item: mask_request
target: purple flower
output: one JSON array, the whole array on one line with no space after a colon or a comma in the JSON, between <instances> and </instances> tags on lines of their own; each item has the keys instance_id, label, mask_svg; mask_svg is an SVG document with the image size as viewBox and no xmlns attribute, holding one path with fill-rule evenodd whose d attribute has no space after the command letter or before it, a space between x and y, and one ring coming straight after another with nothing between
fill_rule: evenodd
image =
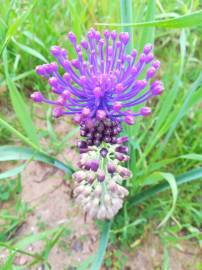
<instances>
[{"instance_id":1,"label":"purple flower","mask_svg":"<svg viewBox=\"0 0 202 270\"><path fill-rule=\"evenodd\" d=\"M66 50L58 46L52 46L51 51L57 62L46 64L36 67L36 72L41 76L47 78L48 82L52 89L52 92L58 96L55 101L47 100L39 91L30 95L35 102L44 102L55 106L53 113L54 117L59 117L63 115L73 115L77 123L87 122L90 126L92 119L102 120L110 118L112 121L125 122L130 125L135 124L134 117L139 116L148 116L151 112L151 108L143 106L139 111L129 111L128 108L133 108L140 104L144 104L153 97L161 94L163 90L163 86L162 82L154 79L156 72L160 66L160 62L154 59L152 52L152 45L148 44L143 48L143 53L138 56L137 51L133 50L130 54L126 54L126 47L129 40L129 33L123 33L117 34L116 31L104 31L104 36L102 39L99 32L92 28L87 34L87 38L79 43L74 33L69 32L68 37L74 48L76 56L75 59L69 60ZM144 71L146 75L144 79L141 78ZM59 71L63 69L63 72Z\"/></svg>"}]
</instances>

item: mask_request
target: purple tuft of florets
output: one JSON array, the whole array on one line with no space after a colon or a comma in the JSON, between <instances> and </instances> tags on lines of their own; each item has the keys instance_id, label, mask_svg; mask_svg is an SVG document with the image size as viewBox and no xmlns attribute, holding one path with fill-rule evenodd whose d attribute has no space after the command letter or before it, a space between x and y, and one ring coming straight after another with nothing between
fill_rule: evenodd
<instances>
[{"instance_id":1,"label":"purple tuft of florets","mask_svg":"<svg viewBox=\"0 0 202 270\"><path fill-rule=\"evenodd\" d=\"M87 38L79 43L73 31L68 33L68 38L74 48L76 54L76 58L71 60L68 58L66 50L58 46L51 47L51 53L57 61L49 64L46 64L36 67L36 72L41 76L47 78L54 94L59 95L55 101L48 100L39 92L33 93L31 97L36 102L44 102L55 106L53 113L55 118L65 115L74 115L74 119L78 124L86 122L90 123L92 119L102 120L109 119L113 121L124 122L132 126L135 122L134 118L138 116L148 116L152 110L148 107L144 107L137 111L129 111L128 108L134 108L140 104L144 104L153 97L161 94L164 88L162 82L154 79L156 73L160 66L160 62L154 59L152 52L152 44L146 44L143 49L143 53L138 56L137 51L133 50L130 54L126 54L126 49L129 39L129 34L123 32L119 34L115 31L105 30L102 38L99 32L92 28L87 34ZM64 71L63 74L57 70L60 65ZM146 74L144 80L142 77L144 70Z\"/></svg>"}]
</instances>

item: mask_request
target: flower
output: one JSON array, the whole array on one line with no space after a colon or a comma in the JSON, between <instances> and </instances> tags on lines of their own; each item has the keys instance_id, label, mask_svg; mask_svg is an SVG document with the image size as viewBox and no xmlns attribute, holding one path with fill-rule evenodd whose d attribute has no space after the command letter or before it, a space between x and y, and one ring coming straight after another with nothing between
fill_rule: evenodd
<instances>
[{"instance_id":1,"label":"flower","mask_svg":"<svg viewBox=\"0 0 202 270\"><path fill-rule=\"evenodd\" d=\"M122 206L124 197L128 195L128 190L122 186L122 182L131 177L131 171L121 165L130 159L128 155L129 149L123 144L129 141L127 137L118 137L122 130L122 121L129 125L134 125L136 116L147 116L151 114L151 108L144 104L152 98L161 94L164 88L162 82L154 79L156 73L160 66L160 62L154 59L152 52L152 44L145 45L143 51L139 56L135 49L128 55L125 50L129 40L129 33L123 33L117 34L116 31L104 31L104 37L101 39L101 33L91 28L87 35L87 39L83 40L79 43L73 31L68 33L68 38L74 49L76 58L71 60L68 58L66 50L58 46L52 46L51 51L57 62L42 65L36 67L36 72L41 76L47 79L53 93L57 96L56 100L50 100L44 97L41 92L34 92L30 97L37 103L45 102L54 106L53 113L54 118L58 118L64 115L72 115L76 123L80 125L80 135L83 139L77 143L80 153L79 170L72 175L77 185L74 191L75 198L83 207L86 213L93 218L104 219L110 219L114 217Z\"/></svg>"},{"instance_id":2,"label":"flower","mask_svg":"<svg viewBox=\"0 0 202 270\"><path fill-rule=\"evenodd\" d=\"M79 170L72 175L76 183L76 186L74 190L74 196L76 197L76 201L82 206L86 214L92 218L103 219L112 219L122 207L124 197L128 196L128 190L122 186L123 181L124 181L131 177L131 172L126 168L121 165L121 163L128 159L128 152L127 148L121 144L126 141L126 137L121 137L118 144L113 145L109 144L106 144L107 149L99 147L92 146L87 153L83 153L80 155ZM126 158L121 160L116 158L116 153L122 153L122 156Z\"/></svg>"},{"instance_id":3,"label":"flower","mask_svg":"<svg viewBox=\"0 0 202 270\"><path fill-rule=\"evenodd\" d=\"M57 61L49 64L40 65L36 67L36 72L41 76L47 78L53 93L57 95L56 101L50 100L44 97L40 92L36 92L31 95L32 99L36 102L43 102L54 105L53 116L57 118L66 115L74 115L74 118L77 123L86 123L93 126L92 120L102 120L109 119L116 122L124 122L132 126L135 122L134 117L141 116L148 116L151 112L151 108L143 106L139 111L129 110L127 108L135 108L138 104L143 104L153 97L161 94L163 90L163 82L153 79L160 66L160 62L154 59L152 52L152 44L145 45L143 51L139 56L135 49L129 54L126 53L126 47L129 40L129 34L123 32L119 34L115 31L104 31L104 37L102 38L100 33L92 28L87 34L87 38L82 40L79 45L77 38L73 32L68 32L68 38L75 50L76 58L71 60L68 58L66 50L58 46L53 46L50 51ZM59 72L59 66L64 70ZM144 80L142 77L144 73L146 74Z\"/></svg>"}]
</instances>

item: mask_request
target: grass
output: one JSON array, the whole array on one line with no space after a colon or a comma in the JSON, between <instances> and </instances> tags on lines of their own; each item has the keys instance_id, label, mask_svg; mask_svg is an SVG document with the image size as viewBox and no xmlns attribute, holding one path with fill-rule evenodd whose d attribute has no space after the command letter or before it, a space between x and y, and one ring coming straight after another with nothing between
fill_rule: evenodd
<instances>
[{"instance_id":1,"label":"grass","mask_svg":"<svg viewBox=\"0 0 202 270\"><path fill-rule=\"evenodd\" d=\"M202 80L201 68L202 64L202 54L200 49L202 44L202 26L198 24L200 17L190 15L183 21L178 19L179 15L189 14L200 10L201 6L199 2L186 0L182 1L108 1L83 0L77 1L47 1L43 0L30 2L14 1L6 1L1 8L0 31L0 95L1 99L0 126L0 144L15 144L20 142L40 152L41 158L52 164L68 171L70 169L50 156L64 149L67 140L77 132L76 129L63 140L58 139L60 135L53 128L54 123L50 116L50 109L44 108L44 124L46 128L39 130L35 123L39 117L36 113L36 108L29 100L29 96L32 91L40 89L48 95L48 88L42 79L34 73L35 66L52 60L48 50L51 46L57 44L68 47L70 55L74 55L66 39L66 33L71 30L81 38L90 27L96 23L133 23L122 27L134 35L130 45L141 49L146 42L155 42L155 53L162 64L160 76L164 82L166 90L162 97L151 105L154 109L152 116L143 121L139 120L133 128L126 128L125 131L130 137L131 160L128 165L133 172L133 179L127 184L130 191L130 197L125 206L113 222L110 235L111 243L124 249L134 247L148 229L154 229L161 237L165 243L163 269L169 269L169 261L167 247L173 244L180 243L180 239L193 239L200 245L201 208L200 199L201 181L196 181L177 188L175 184L175 176L201 166L202 162L201 120ZM25 221L29 211L21 200L20 171L14 180L0 180L0 202L8 201L12 207L0 212L3 223L3 233L1 232L2 247L7 248L11 252L3 269L11 269L15 252L24 252L26 245L21 245L16 242L15 235L16 230ZM59 240L63 232L63 228L59 227L52 232L44 232L35 237L20 240L29 243L43 239L46 243L44 251L39 254L31 255L34 263L44 262L49 270L48 255L53 247ZM167 191L142 203L139 207L131 207L130 201L138 192L159 183L164 178L170 183L171 192ZM121 258L120 254L109 251L106 257L106 266L111 264L114 258ZM41 148L40 141L43 137L50 142L48 147ZM155 229L166 218L163 228ZM123 264L117 262L117 269L121 269ZM49 233L53 236L50 241L46 238ZM166 24L160 20L166 20L167 28L160 28ZM104 30L103 26L97 25L98 30ZM139 27L138 22L142 22L144 27ZM158 21L147 25L147 21ZM33 159L31 154L27 159ZM110 29L117 27L110 25ZM172 203L174 207L170 213Z\"/></svg>"}]
</instances>

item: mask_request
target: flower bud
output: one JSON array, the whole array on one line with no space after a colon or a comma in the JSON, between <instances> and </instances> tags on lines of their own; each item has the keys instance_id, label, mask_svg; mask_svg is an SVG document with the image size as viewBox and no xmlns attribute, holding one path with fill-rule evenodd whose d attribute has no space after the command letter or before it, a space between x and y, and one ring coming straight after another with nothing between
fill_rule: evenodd
<instances>
[{"instance_id":1,"label":"flower bud","mask_svg":"<svg viewBox=\"0 0 202 270\"><path fill-rule=\"evenodd\" d=\"M99 170L97 174L97 178L99 182L103 182L105 179L105 173L101 170Z\"/></svg>"},{"instance_id":2,"label":"flower bud","mask_svg":"<svg viewBox=\"0 0 202 270\"><path fill-rule=\"evenodd\" d=\"M108 172L111 174L115 173L116 169L115 165L111 162L112 163L108 163Z\"/></svg>"},{"instance_id":3,"label":"flower bud","mask_svg":"<svg viewBox=\"0 0 202 270\"><path fill-rule=\"evenodd\" d=\"M99 166L99 161L97 160L92 160L91 163L91 170L96 172L98 170Z\"/></svg>"},{"instance_id":4,"label":"flower bud","mask_svg":"<svg viewBox=\"0 0 202 270\"><path fill-rule=\"evenodd\" d=\"M40 93L42 92L35 92L31 94L31 96L32 100L38 103L42 102L44 98L42 94Z\"/></svg>"}]
</instances>

